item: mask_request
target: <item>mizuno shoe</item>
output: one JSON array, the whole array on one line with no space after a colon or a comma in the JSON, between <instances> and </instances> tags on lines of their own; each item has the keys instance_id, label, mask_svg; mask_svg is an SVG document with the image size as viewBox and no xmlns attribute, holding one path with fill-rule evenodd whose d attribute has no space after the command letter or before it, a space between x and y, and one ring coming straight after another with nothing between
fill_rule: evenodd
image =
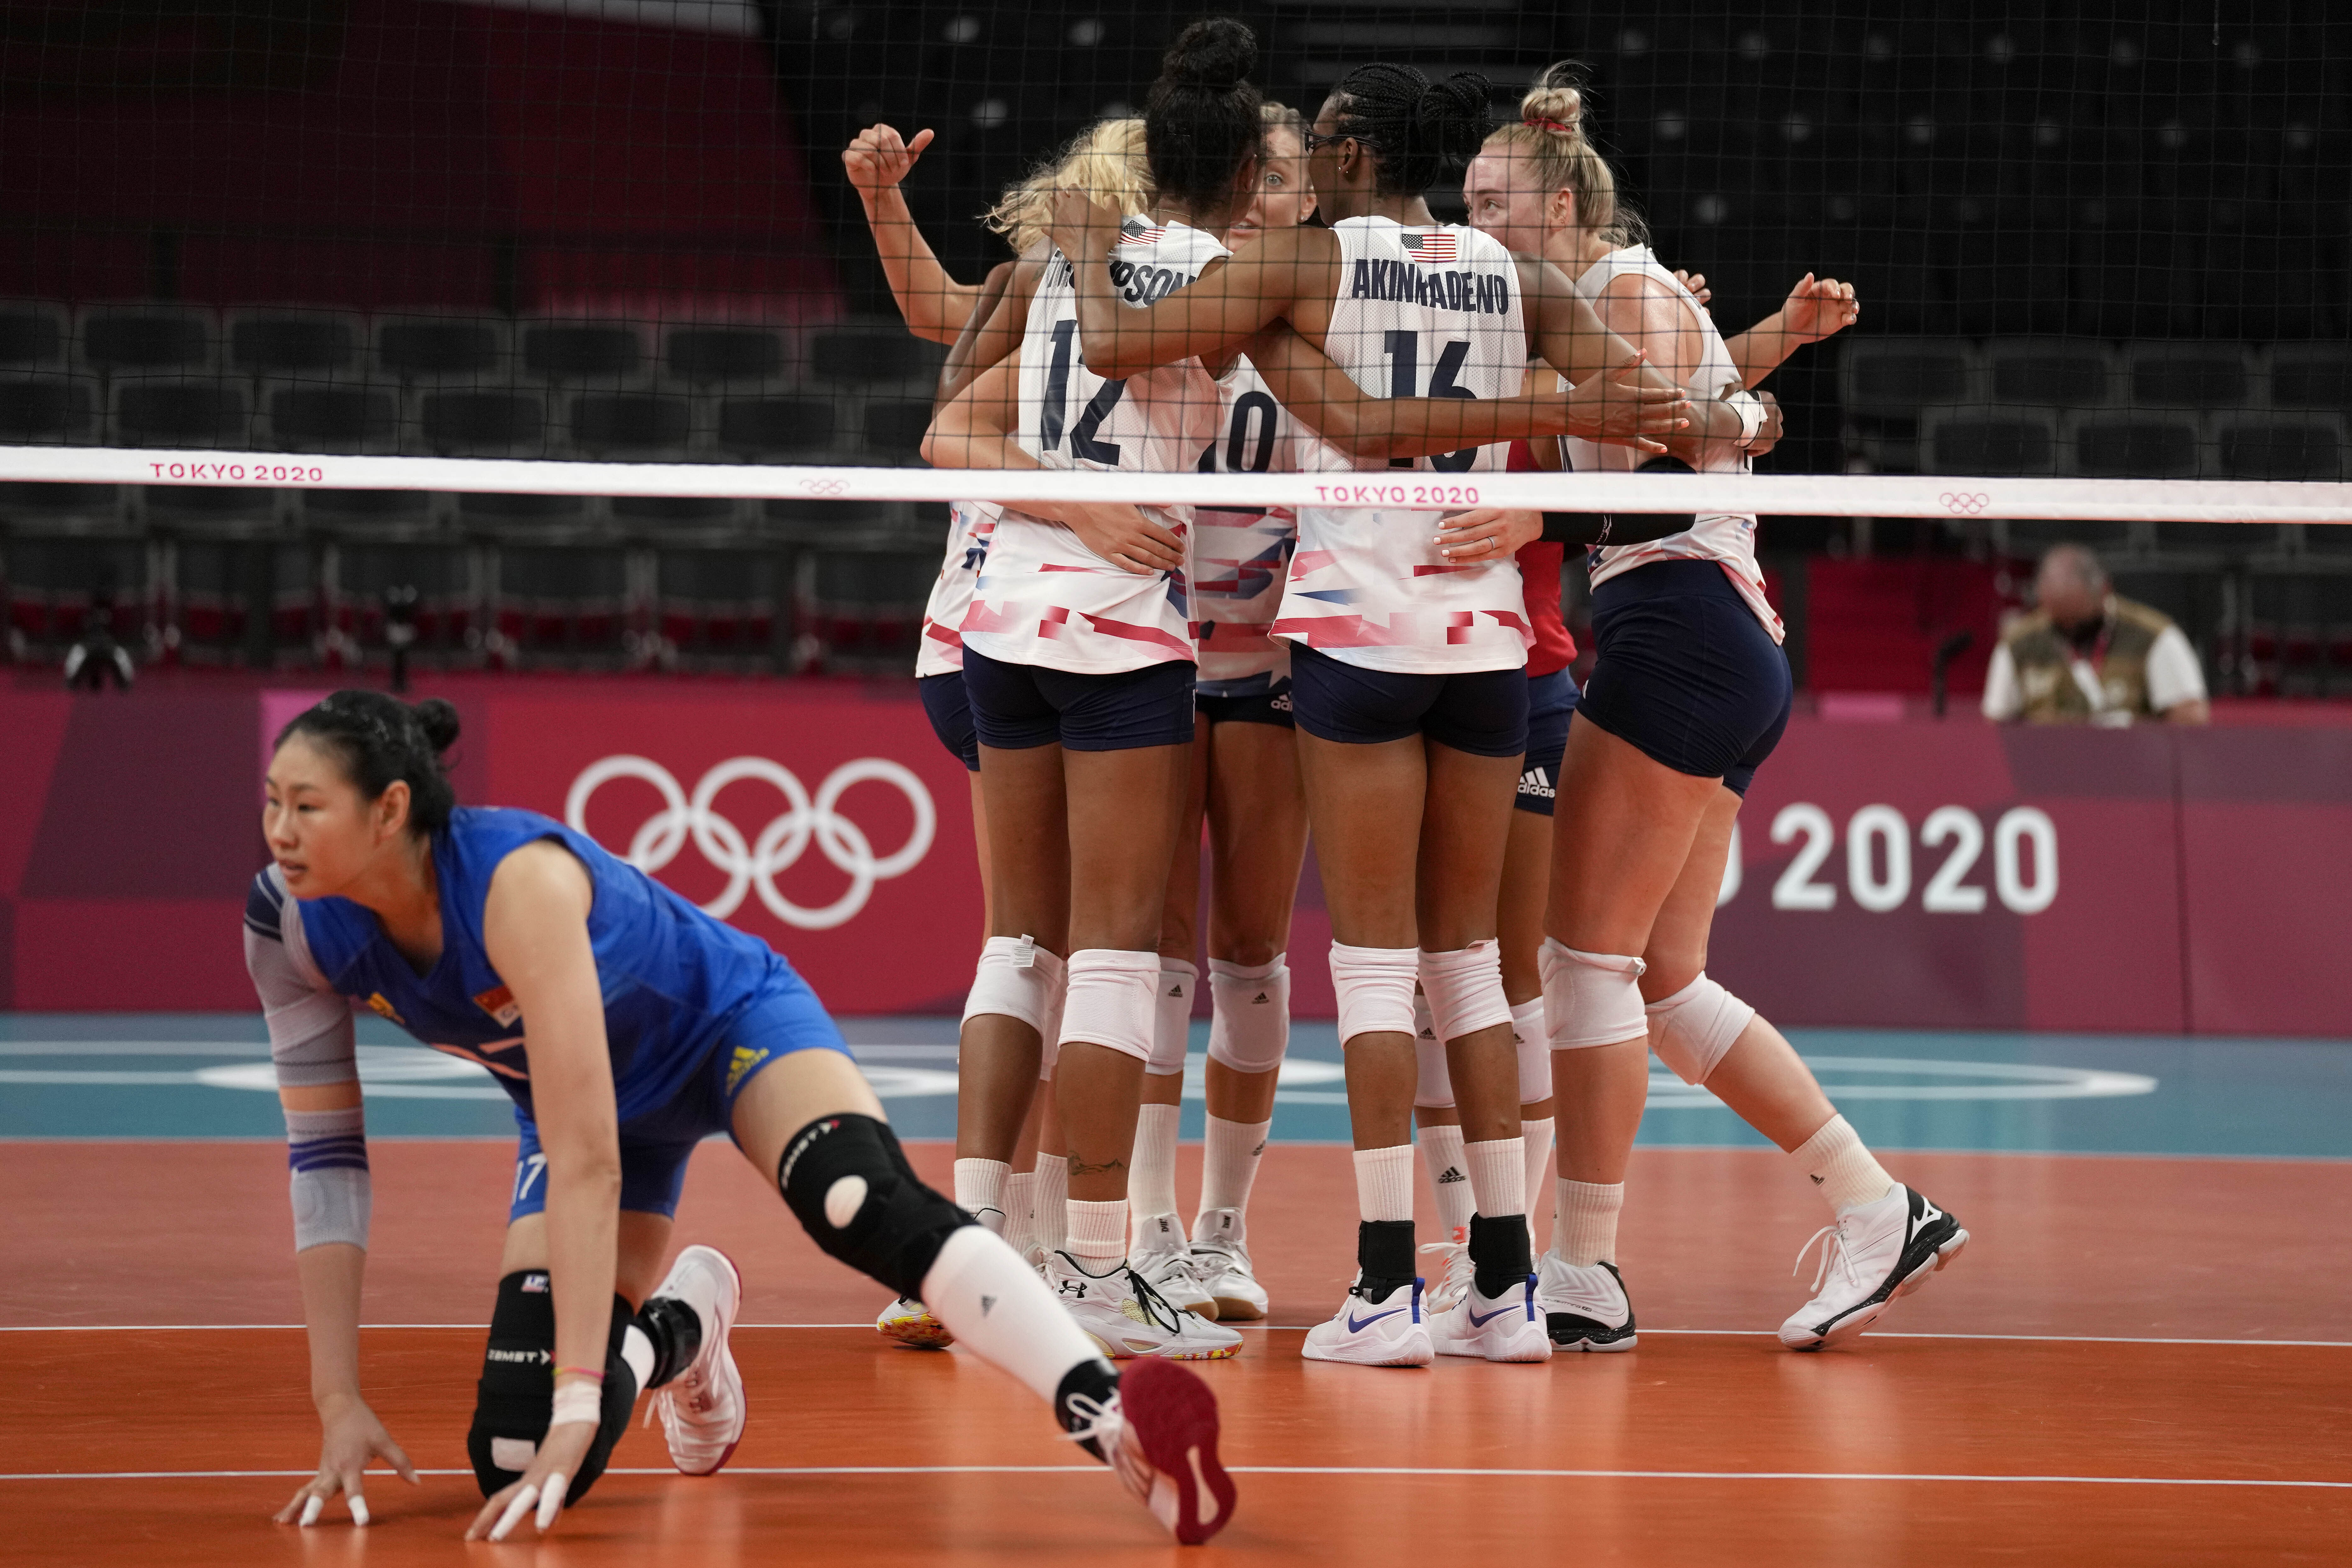
<instances>
[{"instance_id":1,"label":"mizuno shoe","mask_svg":"<svg viewBox=\"0 0 2352 1568\"><path fill-rule=\"evenodd\" d=\"M1090 1274L1067 1252L1056 1252L1046 1261L1045 1279L1079 1326L1114 1360L1155 1356L1171 1360L1225 1359L1236 1354L1243 1342L1238 1332L1174 1306L1133 1268L1121 1265L1104 1275Z\"/></svg>"},{"instance_id":2,"label":"mizuno shoe","mask_svg":"<svg viewBox=\"0 0 2352 1568\"><path fill-rule=\"evenodd\" d=\"M1236 1209L1204 1210L1196 1217L1190 1247L1195 1272L1216 1306L1219 1321L1255 1321L1263 1319L1268 1310L1268 1296L1264 1287L1255 1279L1252 1261L1245 1243L1243 1211Z\"/></svg>"},{"instance_id":3,"label":"mizuno shoe","mask_svg":"<svg viewBox=\"0 0 2352 1568\"><path fill-rule=\"evenodd\" d=\"M1219 1416L1213 1394L1197 1373L1160 1360L1144 1360L1123 1371L1118 1391L1104 1404L1075 1399L1072 1406L1084 1419L1070 1434L1108 1462L1122 1482L1182 1544L1203 1543L1231 1521L1236 1499L1235 1487L1218 1458Z\"/></svg>"},{"instance_id":4,"label":"mizuno shoe","mask_svg":"<svg viewBox=\"0 0 2352 1568\"><path fill-rule=\"evenodd\" d=\"M885 1337L915 1349L944 1350L954 1342L952 1333L930 1313L923 1302L908 1298L898 1298L881 1310L876 1321L877 1331Z\"/></svg>"},{"instance_id":5,"label":"mizuno shoe","mask_svg":"<svg viewBox=\"0 0 2352 1568\"><path fill-rule=\"evenodd\" d=\"M1334 1317L1309 1329L1301 1352L1306 1359L1378 1366L1429 1366L1435 1359L1431 1336L1423 1316L1423 1282L1419 1279L1394 1287L1377 1302L1365 1297L1360 1274Z\"/></svg>"},{"instance_id":6,"label":"mizuno shoe","mask_svg":"<svg viewBox=\"0 0 2352 1568\"><path fill-rule=\"evenodd\" d=\"M1815 1297L1780 1327L1781 1343L1794 1350L1816 1350L1856 1337L1887 1310L1894 1300L1922 1287L1929 1276L1957 1258L1970 1238L1955 1219L1912 1189L1899 1184L1881 1199L1841 1211L1832 1224L1815 1234L1798 1256L1797 1268L1815 1243L1827 1239L1814 1285Z\"/></svg>"},{"instance_id":7,"label":"mizuno shoe","mask_svg":"<svg viewBox=\"0 0 2352 1568\"><path fill-rule=\"evenodd\" d=\"M716 1474L730 1458L744 1433L748 1407L742 1380L729 1347L729 1336L740 1305L740 1278L730 1259L715 1248L697 1244L685 1248L648 1301L669 1298L692 1308L701 1327L701 1341L692 1361L654 1394L650 1414L659 1415L674 1466L685 1475Z\"/></svg>"},{"instance_id":8,"label":"mizuno shoe","mask_svg":"<svg viewBox=\"0 0 2352 1568\"><path fill-rule=\"evenodd\" d=\"M1441 1261L1437 1284L1429 1291L1423 1305L1426 1315L1433 1321L1461 1301L1470 1290L1475 1272L1467 1246L1469 1231L1467 1225L1454 1227L1449 1241L1421 1244L1419 1253L1436 1256Z\"/></svg>"},{"instance_id":9,"label":"mizuno shoe","mask_svg":"<svg viewBox=\"0 0 2352 1568\"><path fill-rule=\"evenodd\" d=\"M1569 1264L1555 1251L1547 1251L1538 1261L1537 1295L1551 1342L1560 1349L1585 1352L1618 1352L1634 1349L1637 1342L1634 1315L1621 1274L1613 1264L1603 1261L1586 1268Z\"/></svg>"},{"instance_id":10,"label":"mizuno shoe","mask_svg":"<svg viewBox=\"0 0 2352 1568\"><path fill-rule=\"evenodd\" d=\"M1130 1265L1175 1307L1214 1321L1220 1315L1216 1300L1199 1277L1185 1235L1175 1215L1157 1215L1143 1217L1137 1227L1139 1233L1130 1254Z\"/></svg>"},{"instance_id":11,"label":"mizuno shoe","mask_svg":"<svg viewBox=\"0 0 2352 1568\"><path fill-rule=\"evenodd\" d=\"M1498 1363L1528 1363L1549 1361L1552 1351L1544 1311L1537 1299L1537 1277L1529 1274L1514 1282L1496 1297L1486 1297L1474 1283L1462 1300L1433 1320L1429 1332L1437 1354L1480 1358Z\"/></svg>"}]
</instances>

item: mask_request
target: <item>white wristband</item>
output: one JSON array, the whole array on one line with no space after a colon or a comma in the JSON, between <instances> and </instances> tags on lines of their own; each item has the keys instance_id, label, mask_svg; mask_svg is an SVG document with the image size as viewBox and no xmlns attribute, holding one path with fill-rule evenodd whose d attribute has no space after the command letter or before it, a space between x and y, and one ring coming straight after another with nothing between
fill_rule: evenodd
<instances>
[{"instance_id":1,"label":"white wristband","mask_svg":"<svg viewBox=\"0 0 2352 1568\"><path fill-rule=\"evenodd\" d=\"M551 1427L569 1423L602 1424L602 1384L576 1379L558 1384L554 1392L550 1424Z\"/></svg>"},{"instance_id":2,"label":"white wristband","mask_svg":"<svg viewBox=\"0 0 2352 1568\"><path fill-rule=\"evenodd\" d=\"M1748 449L1761 431L1765 419L1764 405L1753 392L1742 390L1732 394L1724 400L1738 413L1741 426L1741 432L1735 444L1740 449Z\"/></svg>"}]
</instances>

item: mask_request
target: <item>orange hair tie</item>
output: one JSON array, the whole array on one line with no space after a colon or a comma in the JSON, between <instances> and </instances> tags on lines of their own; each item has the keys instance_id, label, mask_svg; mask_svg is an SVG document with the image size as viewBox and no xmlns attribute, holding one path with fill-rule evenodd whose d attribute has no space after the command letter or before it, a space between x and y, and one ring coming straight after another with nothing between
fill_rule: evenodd
<instances>
[{"instance_id":1,"label":"orange hair tie","mask_svg":"<svg viewBox=\"0 0 2352 1568\"><path fill-rule=\"evenodd\" d=\"M1529 118L1523 120L1522 123L1529 127L1549 129L1571 136L1577 134L1577 129L1574 125L1563 123L1552 119Z\"/></svg>"}]
</instances>

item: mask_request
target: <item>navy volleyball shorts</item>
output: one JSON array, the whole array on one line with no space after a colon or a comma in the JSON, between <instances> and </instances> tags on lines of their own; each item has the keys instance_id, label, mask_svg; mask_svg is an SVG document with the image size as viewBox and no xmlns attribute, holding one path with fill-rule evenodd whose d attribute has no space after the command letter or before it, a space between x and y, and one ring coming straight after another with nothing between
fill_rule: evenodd
<instances>
[{"instance_id":1,"label":"navy volleyball shorts","mask_svg":"<svg viewBox=\"0 0 2352 1568\"><path fill-rule=\"evenodd\" d=\"M918 690L936 736L944 747L970 770L978 772L979 763L976 732L961 673L945 673L919 679Z\"/></svg>"},{"instance_id":2,"label":"navy volleyball shorts","mask_svg":"<svg viewBox=\"0 0 2352 1568\"><path fill-rule=\"evenodd\" d=\"M1643 565L1595 586L1591 602L1597 660L1577 709L1578 714L1671 769L1695 776L1720 778L1734 792L1745 795L1757 769L1777 746L1789 719L1793 687L1785 656L1715 562L1671 561Z\"/></svg>"},{"instance_id":3,"label":"navy volleyball shorts","mask_svg":"<svg viewBox=\"0 0 2352 1568\"><path fill-rule=\"evenodd\" d=\"M1549 817L1553 815L1568 731L1580 694L1570 672L1564 668L1547 675L1529 678L1528 738L1524 767L1514 804L1517 809Z\"/></svg>"},{"instance_id":4,"label":"navy volleyball shorts","mask_svg":"<svg viewBox=\"0 0 2352 1568\"><path fill-rule=\"evenodd\" d=\"M1195 694L1198 712L1213 724L1249 722L1295 729L1291 678L1284 675L1271 683L1265 689L1240 695L1203 692Z\"/></svg>"},{"instance_id":5,"label":"navy volleyball shorts","mask_svg":"<svg viewBox=\"0 0 2352 1568\"><path fill-rule=\"evenodd\" d=\"M1377 744L1420 735L1470 754L1493 757L1520 756L1528 748L1529 684L1522 667L1449 674L1393 673L1361 668L1296 642L1292 650L1293 704L1297 725L1318 738L1339 743Z\"/></svg>"},{"instance_id":6,"label":"navy volleyball shorts","mask_svg":"<svg viewBox=\"0 0 2352 1568\"><path fill-rule=\"evenodd\" d=\"M967 647L962 676L979 744L1001 750L1029 749L1055 742L1074 751L1112 751L1191 742L1194 738L1194 663L1188 659L1169 660L1111 675L1078 674L1042 666L999 662Z\"/></svg>"}]
</instances>

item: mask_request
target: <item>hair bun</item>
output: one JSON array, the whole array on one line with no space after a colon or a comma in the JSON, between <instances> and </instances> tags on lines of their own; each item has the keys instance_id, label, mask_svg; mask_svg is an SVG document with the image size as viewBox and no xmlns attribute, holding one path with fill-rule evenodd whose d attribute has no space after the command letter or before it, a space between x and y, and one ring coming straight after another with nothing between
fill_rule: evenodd
<instances>
[{"instance_id":1,"label":"hair bun","mask_svg":"<svg viewBox=\"0 0 2352 1568\"><path fill-rule=\"evenodd\" d=\"M1450 159L1466 160L1476 154L1487 133L1491 89L1486 78L1473 72L1458 72L1424 87L1412 106L1414 126L1429 146Z\"/></svg>"},{"instance_id":2,"label":"hair bun","mask_svg":"<svg viewBox=\"0 0 2352 1568\"><path fill-rule=\"evenodd\" d=\"M452 745L459 736L461 726L457 710L447 700L429 698L415 704L412 710L426 742L436 758Z\"/></svg>"},{"instance_id":3,"label":"hair bun","mask_svg":"<svg viewBox=\"0 0 2352 1568\"><path fill-rule=\"evenodd\" d=\"M1541 73L1519 102L1521 121L1552 132L1574 136L1581 134L1582 90L1587 72L1580 61L1559 61Z\"/></svg>"},{"instance_id":4,"label":"hair bun","mask_svg":"<svg viewBox=\"0 0 2352 1568\"><path fill-rule=\"evenodd\" d=\"M1163 56L1162 73L1167 81L1182 86L1225 92L1244 81L1257 65L1258 51L1255 35L1247 26L1231 17L1212 17L1193 22L1182 30Z\"/></svg>"}]
</instances>

